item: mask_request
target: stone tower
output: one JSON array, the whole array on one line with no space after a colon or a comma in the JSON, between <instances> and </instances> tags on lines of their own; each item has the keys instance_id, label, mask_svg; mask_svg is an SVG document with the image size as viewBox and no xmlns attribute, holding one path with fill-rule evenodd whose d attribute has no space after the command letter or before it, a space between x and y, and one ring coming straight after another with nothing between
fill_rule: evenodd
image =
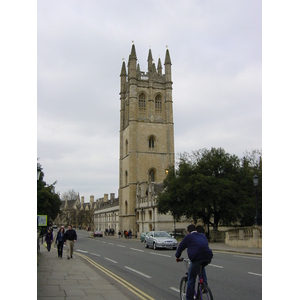
<instances>
[{"instance_id":1,"label":"stone tower","mask_svg":"<svg viewBox=\"0 0 300 300\"><path fill-rule=\"evenodd\" d=\"M162 74L162 65L159 57L157 68L152 58L151 48L149 51L148 58L148 71L144 72L140 71L140 67L137 63L137 58L134 44L133 43L127 66L128 74L127 73L124 60L121 68L120 103L120 146L119 169L119 227L122 231L131 229L136 235L136 220L137 192L141 184L162 183L170 167L174 165L174 132L172 92L171 61L168 48L166 52L164 65L166 73Z\"/></svg>"}]
</instances>

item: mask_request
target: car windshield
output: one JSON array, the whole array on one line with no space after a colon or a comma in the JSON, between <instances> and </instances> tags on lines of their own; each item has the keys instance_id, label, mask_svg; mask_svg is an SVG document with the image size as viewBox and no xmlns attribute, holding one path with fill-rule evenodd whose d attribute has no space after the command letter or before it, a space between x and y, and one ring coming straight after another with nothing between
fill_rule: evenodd
<instances>
[{"instance_id":1,"label":"car windshield","mask_svg":"<svg viewBox=\"0 0 300 300\"><path fill-rule=\"evenodd\" d=\"M154 237L172 237L166 232L162 232L164 231L160 232L154 232Z\"/></svg>"}]
</instances>

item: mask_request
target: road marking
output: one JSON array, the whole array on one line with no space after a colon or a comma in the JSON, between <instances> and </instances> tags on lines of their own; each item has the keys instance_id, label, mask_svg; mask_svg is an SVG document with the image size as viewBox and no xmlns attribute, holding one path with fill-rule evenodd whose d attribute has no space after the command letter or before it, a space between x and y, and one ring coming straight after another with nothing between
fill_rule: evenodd
<instances>
[{"instance_id":1,"label":"road marking","mask_svg":"<svg viewBox=\"0 0 300 300\"><path fill-rule=\"evenodd\" d=\"M105 259L111 262L116 263L118 262L105 257Z\"/></svg>"},{"instance_id":2,"label":"road marking","mask_svg":"<svg viewBox=\"0 0 300 300\"><path fill-rule=\"evenodd\" d=\"M251 275L262 276L262 274L254 273L250 272L246 272Z\"/></svg>"},{"instance_id":3,"label":"road marking","mask_svg":"<svg viewBox=\"0 0 300 300\"><path fill-rule=\"evenodd\" d=\"M131 270L131 271L143 276L147 278L151 278L151 276L147 275L136 270L129 267L125 266L126 269Z\"/></svg>"},{"instance_id":4,"label":"road marking","mask_svg":"<svg viewBox=\"0 0 300 300\"><path fill-rule=\"evenodd\" d=\"M88 253L88 251L84 251L84 250L77 249L77 251L85 253Z\"/></svg>"},{"instance_id":5,"label":"road marking","mask_svg":"<svg viewBox=\"0 0 300 300\"><path fill-rule=\"evenodd\" d=\"M100 257L100 255L99 254L91 253L89 254L94 255Z\"/></svg>"},{"instance_id":6,"label":"road marking","mask_svg":"<svg viewBox=\"0 0 300 300\"><path fill-rule=\"evenodd\" d=\"M114 245L114 243L107 243L110 245Z\"/></svg>"},{"instance_id":7,"label":"road marking","mask_svg":"<svg viewBox=\"0 0 300 300\"><path fill-rule=\"evenodd\" d=\"M262 258L252 257L245 256L233 255L234 257L243 258L251 259L262 260Z\"/></svg>"},{"instance_id":8,"label":"road marking","mask_svg":"<svg viewBox=\"0 0 300 300\"><path fill-rule=\"evenodd\" d=\"M207 265L210 266L218 268L223 268L223 266L214 265L212 264Z\"/></svg>"},{"instance_id":9,"label":"road marking","mask_svg":"<svg viewBox=\"0 0 300 300\"><path fill-rule=\"evenodd\" d=\"M167 257L171 258L173 256L167 255L156 253L150 252L150 254L160 256Z\"/></svg>"},{"instance_id":10,"label":"road marking","mask_svg":"<svg viewBox=\"0 0 300 300\"><path fill-rule=\"evenodd\" d=\"M174 290L176 292L180 293L180 290L179 289L174 287L170 287L170 289Z\"/></svg>"},{"instance_id":11,"label":"road marking","mask_svg":"<svg viewBox=\"0 0 300 300\"><path fill-rule=\"evenodd\" d=\"M119 247L125 248L127 246L121 245L116 245Z\"/></svg>"},{"instance_id":12,"label":"road marking","mask_svg":"<svg viewBox=\"0 0 300 300\"><path fill-rule=\"evenodd\" d=\"M140 252L145 252L143 250L132 248L129 249Z\"/></svg>"},{"instance_id":13,"label":"road marking","mask_svg":"<svg viewBox=\"0 0 300 300\"><path fill-rule=\"evenodd\" d=\"M78 253L75 254L86 260L94 266L113 279L137 296L139 299L146 300L156 300L153 298L125 280L107 269L98 264L94 261L88 257L82 254Z\"/></svg>"},{"instance_id":14,"label":"road marking","mask_svg":"<svg viewBox=\"0 0 300 300\"><path fill-rule=\"evenodd\" d=\"M106 243L108 242L102 241L102 243Z\"/></svg>"}]
</instances>

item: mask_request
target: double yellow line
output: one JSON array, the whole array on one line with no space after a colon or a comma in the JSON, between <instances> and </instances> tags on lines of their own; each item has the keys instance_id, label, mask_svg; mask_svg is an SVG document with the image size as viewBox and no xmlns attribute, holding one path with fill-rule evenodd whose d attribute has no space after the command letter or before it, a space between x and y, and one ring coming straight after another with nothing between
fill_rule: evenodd
<instances>
[{"instance_id":1,"label":"double yellow line","mask_svg":"<svg viewBox=\"0 0 300 300\"><path fill-rule=\"evenodd\" d=\"M134 294L141 299L146 300L155 300L155 299L151 297L131 284L120 277L113 273L107 269L98 264L94 261L88 257L80 253L77 252L73 254L75 254L81 257L110 277L122 285Z\"/></svg>"}]
</instances>

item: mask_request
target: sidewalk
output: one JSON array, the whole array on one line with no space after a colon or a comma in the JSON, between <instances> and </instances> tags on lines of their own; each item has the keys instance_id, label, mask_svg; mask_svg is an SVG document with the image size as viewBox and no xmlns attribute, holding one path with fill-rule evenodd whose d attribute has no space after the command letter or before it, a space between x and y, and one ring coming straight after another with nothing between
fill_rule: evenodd
<instances>
[{"instance_id":1,"label":"sidewalk","mask_svg":"<svg viewBox=\"0 0 300 300\"><path fill-rule=\"evenodd\" d=\"M38 259L40 264L37 267L37 300L49 300L53 299L60 300L70 299L93 300L109 300L113 299L126 300L134 299L125 295L121 285L109 282L105 276L97 273L93 266L87 263L74 252L73 259L67 260L65 249L64 250L63 260L57 257L57 249L52 247L50 252L41 244L40 246L41 252ZM246 248L232 247L228 246L223 243L210 243L209 246L214 251L222 251L233 252L243 254L262 255L262 249L258 248ZM132 239L131 242L140 242L139 239ZM117 237L105 237L105 239L114 239Z\"/></svg>"},{"instance_id":2,"label":"sidewalk","mask_svg":"<svg viewBox=\"0 0 300 300\"><path fill-rule=\"evenodd\" d=\"M39 256L39 264L37 267L37 300L49 300L53 299L60 300L70 299L74 300L78 299L85 300L110 300L114 299L125 300L130 300L130 298L124 295L121 289L121 286L117 284L115 285L110 282L104 277L105 275L98 274L95 269L81 258L75 252L72 259L67 260L65 251L62 259L57 258L57 249L52 247L50 252L41 244L40 246L41 252Z\"/></svg>"}]
</instances>

